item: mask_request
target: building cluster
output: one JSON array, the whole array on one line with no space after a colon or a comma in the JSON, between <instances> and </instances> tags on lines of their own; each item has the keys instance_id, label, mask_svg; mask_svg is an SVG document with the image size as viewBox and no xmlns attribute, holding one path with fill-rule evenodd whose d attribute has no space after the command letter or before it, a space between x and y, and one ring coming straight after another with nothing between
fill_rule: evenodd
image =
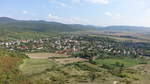
<instances>
[{"instance_id":1,"label":"building cluster","mask_svg":"<svg viewBox=\"0 0 150 84\"><path fill-rule=\"evenodd\" d=\"M22 50L28 52L41 51L39 50L48 51L52 51L61 54L66 54L74 52L79 52L85 50L89 51L92 50L96 50L100 52L106 53L110 53L116 55L114 54L127 55L134 54L136 55L140 51L141 54L143 52L139 50L137 52L134 48L130 48L123 46L120 45L122 44L114 41L110 41L109 39L101 38L97 38L86 36L79 36L71 35L69 36L61 36L50 38L46 38L35 40L21 40L6 42L0 42L0 46L7 48L11 50Z\"/></svg>"}]
</instances>

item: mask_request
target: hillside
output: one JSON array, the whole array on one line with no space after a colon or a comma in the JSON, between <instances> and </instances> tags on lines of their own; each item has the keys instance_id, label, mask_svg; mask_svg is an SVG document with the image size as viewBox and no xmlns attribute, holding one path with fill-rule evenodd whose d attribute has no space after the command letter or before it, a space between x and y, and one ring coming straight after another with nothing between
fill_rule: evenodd
<instances>
[{"instance_id":1,"label":"hillside","mask_svg":"<svg viewBox=\"0 0 150 84\"><path fill-rule=\"evenodd\" d=\"M138 26L106 26L108 27L104 27L98 28L101 30L113 32L127 32L140 33L146 33L150 32L150 28L148 27L144 27L140 26L142 27Z\"/></svg>"},{"instance_id":2,"label":"hillside","mask_svg":"<svg viewBox=\"0 0 150 84\"><path fill-rule=\"evenodd\" d=\"M40 21L42 20L37 21L33 21L17 20L11 18L5 17L0 17L0 36L1 34L0 40L7 40L24 39L36 38L49 37L55 35L59 33L70 32L83 32L90 31L90 33L94 31L99 32L99 33L104 32L104 34L109 34L124 33L128 32L133 33L144 34L144 36L149 36L150 28L146 27L127 26L112 26L100 27L89 25L71 24L64 24L56 22Z\"/></svg>"},{"instance_id":3,"label":"hillside","mask_svg":"<svg viewBox=\"0 0 150 84\"><path fill-rule=\"evenodd\" d=\"M75 28L71 27L68 25L60 23L54 22L38 21L30 21L16 20L9 18L5 17L1 17L0 20L0 31L1 29L0 33L1 37L0 38L2 40L20 39L34 38L47 37L48 37L55 34L63 32L68 32L79 31L80 29Z\"/></svg>"}]
</instances>

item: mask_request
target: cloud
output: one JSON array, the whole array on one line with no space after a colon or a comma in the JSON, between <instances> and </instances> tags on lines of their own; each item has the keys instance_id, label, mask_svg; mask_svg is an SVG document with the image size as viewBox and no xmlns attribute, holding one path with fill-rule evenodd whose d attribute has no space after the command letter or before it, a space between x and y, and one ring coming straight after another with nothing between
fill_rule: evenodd
<instances>
[{"instance_id":1,"label":"cloud","mask_svg":"<svg viewBox=\"0 0 150 84\"><path fill-rule=\"evenodd\" d=\"M114 15L110 12L106 12L105 15L108 16L112 16Z\"/></svg>"},{"instance_id":2,"label":"cloud","mask_svg":"<svg viewBox=\"0 0 150 84\"><path fill-rule=\"evenodd\" d=\"M57 5L62 7L66 7L67 5L65 3L61 2L58 0L49 0L49 2Z\"/></svg>"},{"instance_id":3,"label":"cloud","mask_svg":"<svg viewBox=\"0 0 150 84\"><path fill-rule=\"evenodd\" d=\"M25 10L21 12L24 14L28 14L29 12Z\"/></svg>"},{"instance_id":4,"label":"cloud","mask_svg":"<svg viewBox=\"0 0 150 84\"><path fill-rule=\"evenodd\" d=\"M108 4L109 2L109 0L72 0L73 3L77 3L86 2L94 4Z\"/></svg>"},{"instance_id":5,"label":"cloud","mask_svg":"<svg viewBox=\"0 0 150 84\"><path fill-rule=\"evenodd\" d=\"M106 16L112 17L110 18L119 20L125 18L123 15L122 17L120 13L118 13L106 12L103 14Z\"/></svg>"},{"instance_id":6,"label":"cloud","mask_svg":"<svg viewBox=\"0 0 150 84\"><path fill-rule=\"evenodd\" d=\"M81 0L72 0L72 3L77 3L77 4L81 3Z\"/></svg>"},{"instance_id":7,"label":"cloud","mask_svg":"<svg viewBox=\"0 0 150 84\"><path fill-rule=\"evenodd\" d=\"M60 17L56 16L55 16L50 13L48 16L49 19L52 20L57 20L62 19Z\"/></svg>"},{"instance_id":8,"label":"cloud","mask_svg":"<svg viewBox=\"0 0 150 84\"><path fill-rule=\"evenodd\" d=\"M57 4L62 7L66 7L67 5L65 3L61 2L57 2L59 1L55 2Z\"/></svg>"},{"instance_id":9,"label":"cloud","mask_svg":"<svg viewBox=\"0 0 150 84\"><path fill-rule=\"evenodd\" d=\"M51 12L48 16L48 21L52 21L64 23L71 24L88 24L88 20L84 19L76 18L78 17L69 18L65 18L54 15L52 15Z\"/></svg>"},{"instance_id":10,"label":"cloud","mask_svg":"<svg viewBox=\"0 0 150 84\"><path fill-rule=\"evenodd\" d=\"M71 1L74 4L90 3L90 4L109 4L109 0L71 0ZM50 3L56 4L56 5L62 6L62 7L66 7L71 4L66 4L65 1L59 1L59 0L48 0ZM66 1L67 1L67 0ZM69 0L68 0L69 1Z\"/></svg>"},{"instance_id":11,"label":"cloud","mask_svg":"<svg viewBox=\"0 0 150 84\"><path fill-rule=\"evenodd\" d=\"M144 11L148 14L150 14L150 8L148 8Z\"/></svg>"},{"instance_id":12,"label":"cloud","mask_svg":"<svg viewBox=\"0 0 150 84\"><path fill-rule=\"evenodd\" d=\"M109 0L86 0L86 1L96 4L108 4L109 2Z\"/></svg>"}]
</instances>

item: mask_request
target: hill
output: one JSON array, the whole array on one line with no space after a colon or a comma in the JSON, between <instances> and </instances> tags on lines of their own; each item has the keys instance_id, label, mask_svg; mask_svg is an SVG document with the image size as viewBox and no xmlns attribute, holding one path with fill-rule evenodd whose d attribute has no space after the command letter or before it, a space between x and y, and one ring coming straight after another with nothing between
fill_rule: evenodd
<instances>
[{"instance_id":1,"label":"hill","mask_svg":"<svg viewBox=\"0 0 150 84\"><path fill-rule=\"evenodd\" d=\"M150 32L150 27L144 27L140 26L142 27L138 26L108 26L99 28L101 30L115 32L128 32L141 33L146 33Z\"/></svg>"},{"instance_id":2,"label":"hill","mask_svg":"<svg viewBox=\"0 0 150 84\"><path fill-rule=\"evenodd\" d=\"M75 31L78 30L74 28L69 26L69 25L64 24L55 22L38 21L30 21L16 20L9 18L5 17L1 17L0 20L0 28L3 29L10 29L14 31L24 31L22 30L29 31L44 32L66 32Z\"/></svg>"},{"instance_id":3,"label":"hill","mask_svg":"<svg viewBox=\"0 0 150 84\"><path fill-rule=\"evenodd\" d=\"M71 27L68 25L60 23L54 22L38 21L30 21L16 20L9 18L5 17L1 17L0 20L0 31L1 29L0 33L1 37L0 38L2 40L6 40L21 39L33 38L48 37L52 35L54 35L58 33L67 32L72 32L82 30L78 28Z\"/></svg>"},{"instance_id":4,"label":"hill","mask_svg":"<svg viewBox=\"0 0 150 84\"><path fill-rule=\"evenodd\" d=\"M5 23L3 24L11 22L16 22L17 20L11 18L5 17L0 17L0 24Z\"/></svg>"},{"instance_id":5,"label":"hill","mask_svg":"<svg viewBox=\"0 0 150 84\"><path fill-rule=\"evenodd\" d=\"M0 36L1 34L0 40L6 40L23 39L38 38L45 37L49 37L60 33L69 32L78 32L76 31L82 32L80 31L84 32L88 31L93 32L93 31L100 32L104 32L104 34L108 33L109 34L114 33L127 32L134 33L138 33L143 34L148 36L150 32L150 28L146 27L127 26L111 26L101 27L89 25L73 24L64 24L56 22L40 21L42 20L37 21L33 21L29 20L28 21L22 20L16 20L11 18L5 17L0 17Z\"/></svg>"}]
</instances>

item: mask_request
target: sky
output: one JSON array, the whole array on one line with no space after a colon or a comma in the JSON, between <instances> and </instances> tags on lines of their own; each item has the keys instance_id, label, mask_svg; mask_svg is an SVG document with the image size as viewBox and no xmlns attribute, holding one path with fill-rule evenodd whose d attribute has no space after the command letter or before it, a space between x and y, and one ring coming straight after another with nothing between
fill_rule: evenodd
<instances>
[{"instance_id":1,"label":"sky","mask_svg":"<svg viewBox=\"0 0 150 84\"><path fill-rule=\"evenodd\" d=\"M145 26L150 27L150 0L0 0L0 17L9 17L21 20L40 20L53 21L70 24L81 24L94 25L101 26L116 25L120 25L139 26Z\"/></svg>"}]
</instances>

